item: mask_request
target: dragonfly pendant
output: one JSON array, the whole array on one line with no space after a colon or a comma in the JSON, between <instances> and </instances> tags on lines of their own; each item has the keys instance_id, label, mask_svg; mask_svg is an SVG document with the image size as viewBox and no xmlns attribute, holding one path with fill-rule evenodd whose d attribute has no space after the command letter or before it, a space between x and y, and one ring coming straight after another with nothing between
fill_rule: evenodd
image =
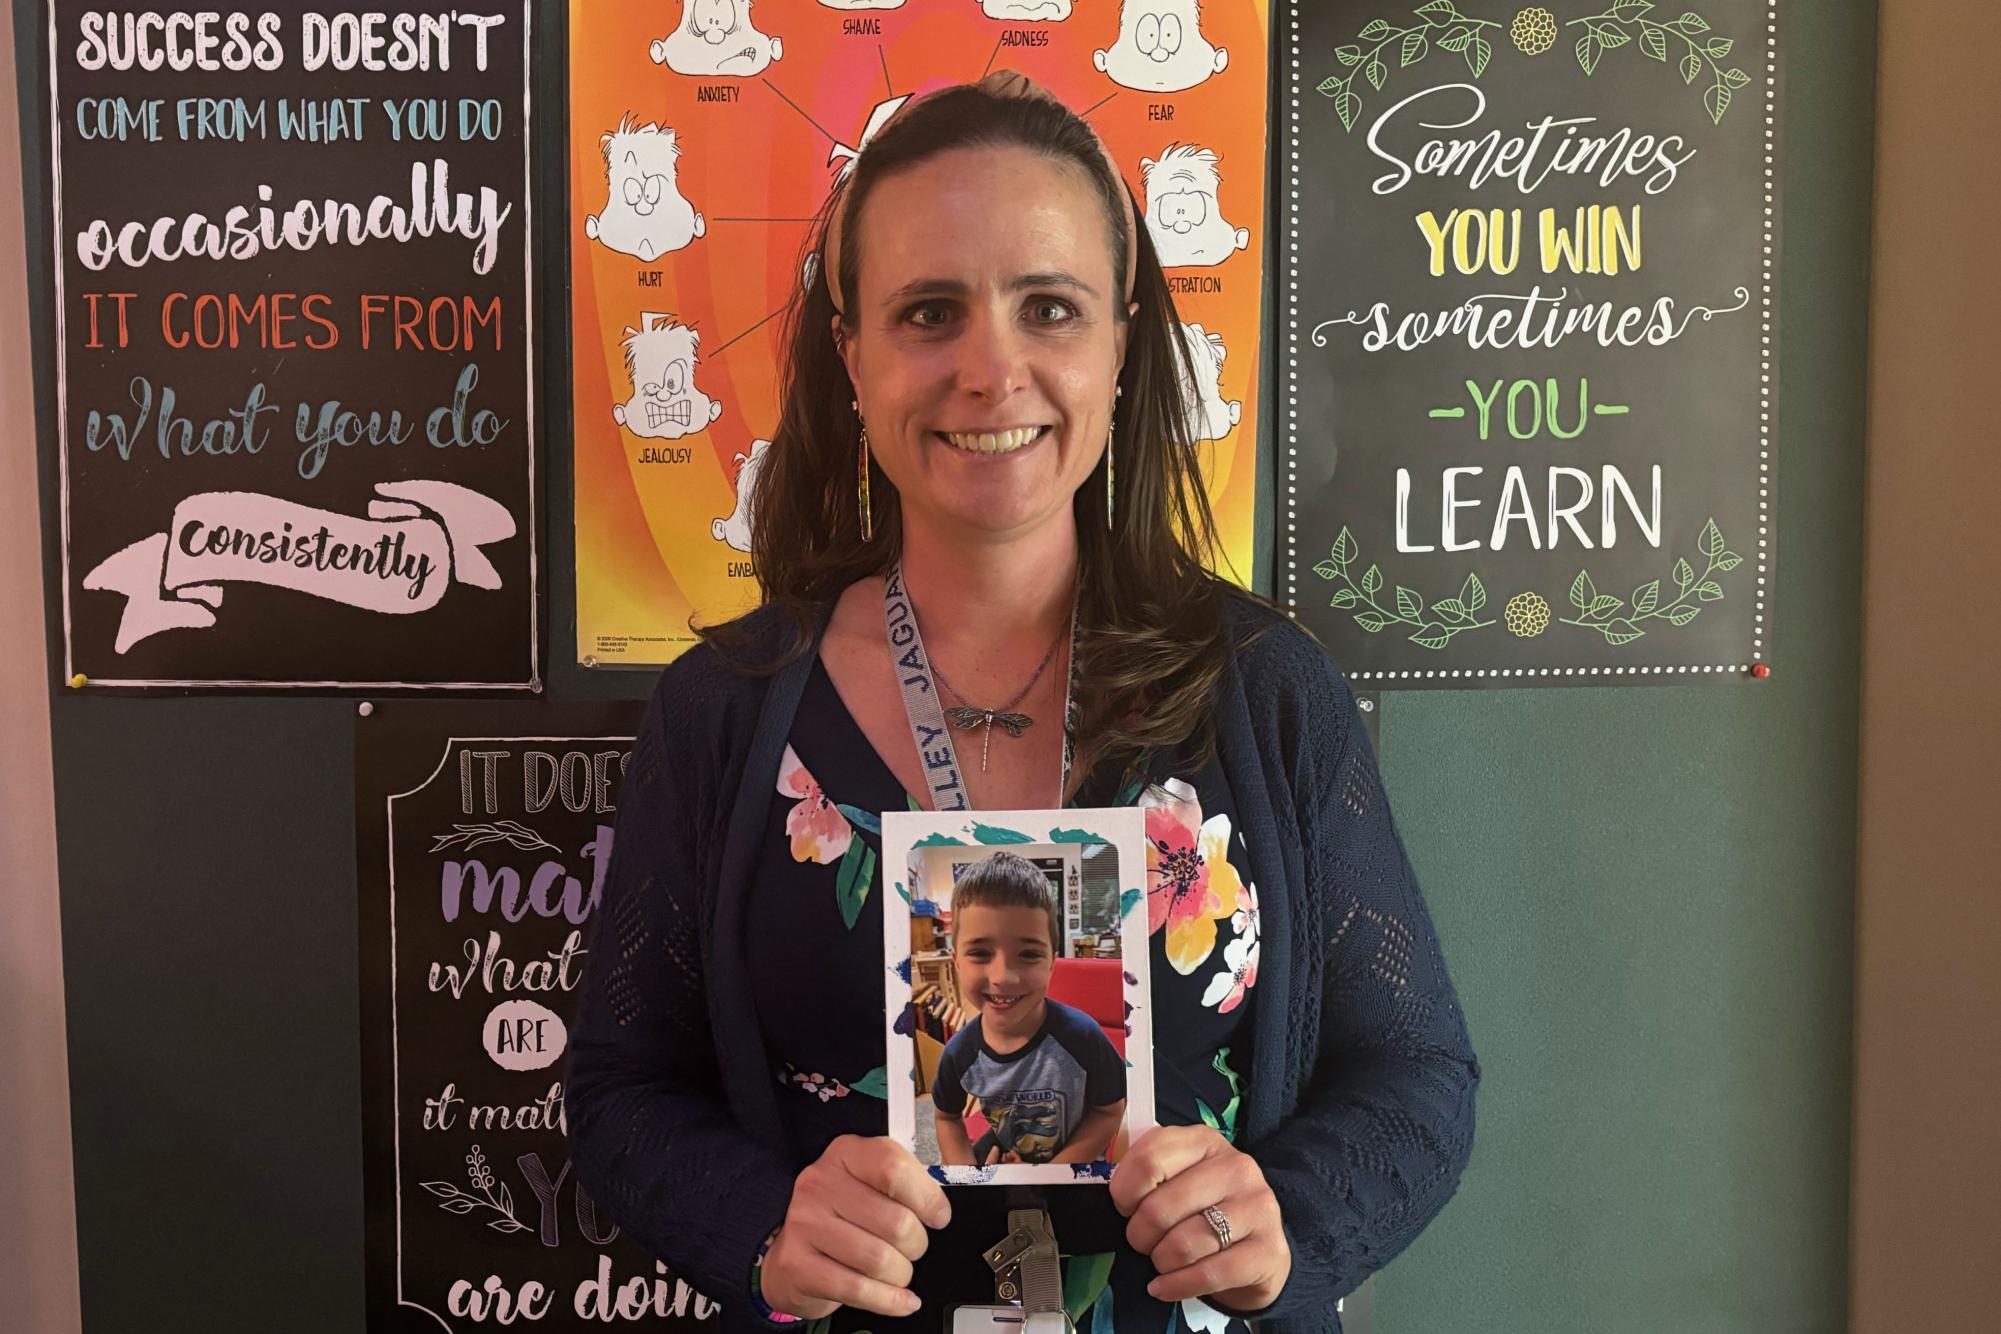
<instances>
[{"instance_id":1,"label":"dragonfly pendant","mask_svg":"<svg viewBox=\"0 0 2001 1334\"><path fill-rule=\"evenodd\" d=\"M965 731L984 727L981 772L987 772L991 738L995 726L999 726L1012 737L1019 738L1034 719L1022 713L979 709L966 706L957 706L946 710L951 721Z\"/></svg>"}]
</instances>

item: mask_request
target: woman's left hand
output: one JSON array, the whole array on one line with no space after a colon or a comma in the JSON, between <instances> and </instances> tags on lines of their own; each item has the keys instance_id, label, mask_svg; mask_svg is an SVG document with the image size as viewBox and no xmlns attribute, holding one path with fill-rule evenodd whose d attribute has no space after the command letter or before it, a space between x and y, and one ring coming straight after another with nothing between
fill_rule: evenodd
<instances>
[{"instance_id":1,"label":"woman's left hand","mask_svg":"<svg viewBox=\"0 0 2001 1334\"><path fill-rule=\"evenodd\" d=\"M1158 1127L1141 1136L1116 1166L1110 1184L1112 1202L1129 1220L1125 1235L1135 1250L1151 1258L1159 1276L1148 1285L1149 1294L1167 1303L1208 1296L1240 1312L1257 1312L1275 1300L1291 1272L1291 1254L1282 1229L1279 1204L1257 1163L1207 1126ZM1213 1206L1222 1213L1232 1240L1225 1248L1203 1210Z\"/></svg>"}]
</instances>

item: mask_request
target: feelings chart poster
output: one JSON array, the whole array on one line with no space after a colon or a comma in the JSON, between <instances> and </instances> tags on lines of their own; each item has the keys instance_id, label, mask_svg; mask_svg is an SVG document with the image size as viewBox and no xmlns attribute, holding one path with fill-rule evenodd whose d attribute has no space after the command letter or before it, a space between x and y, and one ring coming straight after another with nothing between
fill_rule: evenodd
<instances>
[{"instance_id":1,"label":"feelings chart poster","mask_svg":"<svg viewBox=\"0 0 2001 1334\"><path fill-rule=\"evenodd\" d=\"M747 496L777 421L782 310L806 274L812 222L863 143L907 96L1011 67L1031 76L1084 115L1106 141L1134 192L1165 265L1196 376L1188 397L1228 570L1247 584L1251 576L1266 152L1269 0L764 0L676 0L622 6L571 0L570 157L578 652L585 665L662 664L694 642L688 622L715 623L756 605Z\"/></svg>"},{"instance_id":2,"label":"feelings chart poster","mask_svg":"<svg viewBox=\"0 0 2001 1334\"><path fill-rule=\"evenodd\" d=\"M539 684L529 207L528 4L473 10L416 0L390 10L230 4L114 10L55 0L46 9L53 303L55 310L65 672L76 684L140 687L534 688Z\"/></svg>"},{"instance_id":3,"label":"feelings chart poster","mask_svg":"<svg viewBox=\"0 0 2001 1334\"><path fill-rule=\"evenodd\" d=\"M1294 4L1282 22L1283 219L1289 235L1281 323L1276 590L1365 688L1466 687L1734 680L1769 674L1774 590L1778 334L1780 10L1776 0L1580 0L1542 4L1431 0L1409 6Z\"/></svg>"},{"instance_id":4,"label":"feelings chart poster","mask_svg":"<svg viewBox=\"0 0 2001 1334\"><path fill-rule=\"evenodd\" d=\"M369 1331L470 1331L520 1323L544 1331L711 1328L714 1306L620 1232L577 1184L566 1147L563 1081L568 1032L612 847L616 808L640 705L573 706L556 712L529 704L386 703L356 723L358 863L360 869L368 1327Z\"/></svg>"}]
</instances>

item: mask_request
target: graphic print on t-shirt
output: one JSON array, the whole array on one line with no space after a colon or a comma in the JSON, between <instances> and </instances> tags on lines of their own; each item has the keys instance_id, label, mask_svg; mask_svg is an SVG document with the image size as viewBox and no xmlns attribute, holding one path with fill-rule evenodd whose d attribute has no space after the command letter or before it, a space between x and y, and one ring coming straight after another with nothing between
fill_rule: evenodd
<instances>
[{"instance_id":1,"label":"graphic print on t-shirt","mask_svg":"<svg viewBox=\"0 0 2001 1334\"><path fill-rule=\"evenodd\" d=\"M1029 1089L1000 1095L982 1103L982 1109L1002 1151L1012 1151L1023 1163L1043 1163L1052 1160L1065 1144L1064 1127L1066 1123L1063 1094L1053 1089Z\"/></svg>"}]
</instances>

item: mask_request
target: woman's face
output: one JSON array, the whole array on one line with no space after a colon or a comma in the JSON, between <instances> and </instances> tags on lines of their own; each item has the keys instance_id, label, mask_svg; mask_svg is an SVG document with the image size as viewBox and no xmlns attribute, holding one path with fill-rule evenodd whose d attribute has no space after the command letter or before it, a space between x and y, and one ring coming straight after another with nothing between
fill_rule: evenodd
<instances>
[{"instance_id":1,"label":"woman's face","mask_svg":"<svg viewBox=\"0 0 2001 1334\"><path fill-rule=\"evenodd\" d=\"M859 270L843 352L875 459L900 494L906 521L992 541L1069 521L1072 498L1104 451L1125 339L1104 208L1083 171L1029 149L990 147L949 151L877 182L857 221Z\"/></svg>"}]
</instances>

